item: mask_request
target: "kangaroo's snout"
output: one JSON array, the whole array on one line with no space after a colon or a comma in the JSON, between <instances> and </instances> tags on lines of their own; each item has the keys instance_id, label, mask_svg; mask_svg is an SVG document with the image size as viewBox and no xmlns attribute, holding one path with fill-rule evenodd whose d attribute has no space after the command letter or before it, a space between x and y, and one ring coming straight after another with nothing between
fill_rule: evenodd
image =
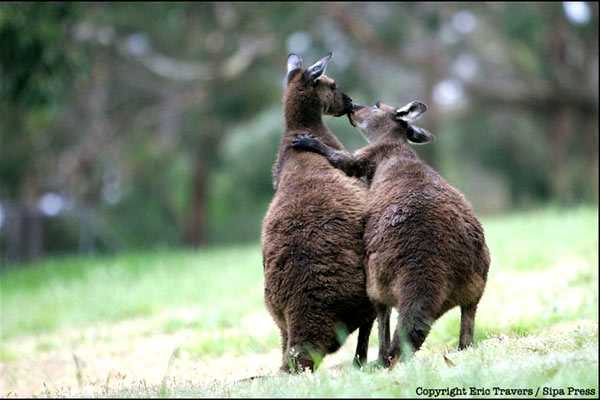
<instances>
[{"instance_id":1,"label":"kangaroo's snout","mask_svg":"<svg viewBox=\"0 0 600 400\"><path fill-rule=\"evenodd\" d=\"M344 103L344 108L347 114L353 112L353 110L354 104L352 100L348 95L344 93L343 101Z\"/></svg>"}]
</instances>

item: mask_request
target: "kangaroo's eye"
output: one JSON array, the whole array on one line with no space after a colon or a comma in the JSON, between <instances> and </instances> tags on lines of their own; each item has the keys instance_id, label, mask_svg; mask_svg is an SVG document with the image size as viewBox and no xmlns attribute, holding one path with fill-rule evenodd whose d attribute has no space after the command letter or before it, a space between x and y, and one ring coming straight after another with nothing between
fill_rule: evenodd
<instances>
[{"instance_id":1,"label":"kangaroo's eye","mask_svg":"<svg viewBox=\"0 0 600 400\"><path fill-rule=\"evenodd\" d=\"M375 109L376 108L379 108L379 102L378 102L374 104Z\"/></svg>"}]
</instances>

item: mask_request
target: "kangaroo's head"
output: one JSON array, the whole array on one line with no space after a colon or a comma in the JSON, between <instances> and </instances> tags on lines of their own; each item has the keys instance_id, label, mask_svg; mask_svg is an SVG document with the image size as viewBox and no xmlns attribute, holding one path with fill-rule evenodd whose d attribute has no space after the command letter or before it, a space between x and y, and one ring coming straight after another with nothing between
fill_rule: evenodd
<instances>
[{"instance_id":1,"label":"kangaroo's head","mask_svg":"<svg viewBox=\"0 0 600 400\"><path fill-rule=\"evenodd\" d=\"M425 144L435 141L435 137L428 131L422 128L414 126L411 123L419 118L428 108L423 103L416 101L408 104L400 108L395 108L380 101L371 107L366 106L354 105L353 111L349 116L351 124L357 127L369 142L373 141L382 136L391 134L395 137L404 139L414 144Z\"/></svg>"},{"instance_id":2,"label":"kangaroo's head","mask_svg":"<svg viewBox=\"0 0 600 400\"><path fill-rule=\"evenodd\" d=\"M302 66L302 61L300 57L293 53L288 56L287 69L287 84L285 92L285 98L286 106L289 104L300 105L305 112L318 112L320 117L321 113L338 117L350 113L352 109L352 99L337 87L336 82L331 78L324 74L327 65L332 58L331 52L324 57L305 69Z\"/></svg>"}]
</instances>

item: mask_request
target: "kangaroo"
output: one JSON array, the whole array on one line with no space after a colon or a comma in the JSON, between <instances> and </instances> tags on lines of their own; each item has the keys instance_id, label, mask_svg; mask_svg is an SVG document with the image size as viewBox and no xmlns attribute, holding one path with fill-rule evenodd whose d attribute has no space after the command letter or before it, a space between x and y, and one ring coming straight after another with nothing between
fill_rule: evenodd
<instances>
[{"instance_id":1,"label":"kangaroo","mask_svg":"<svg viewBox=\"0 0 600 400\"><path fill-rule=\"evenodd\" d=\"M421 160L408 143L423 144L433 142L436 138L428 131L409 124L426 111L426 106L419 102L413 102L399 109L379 102L373 107L356 106L349 118L352 124L358 127L370 144L353 154L329 146L316 137L301 134L293 142L293 147L323 155L332 165L350 175L366 177L370 186L367 204L367 219L364 238L367 255L367 291L377 310L380 346L378 361L386 367L400 358L404 359L419 349L429 333L431 325L448 310L456 306L461 306L461 318L459 350L473 344L475 313L486 283L490 260L489 252L485 242L483 228L473 213L470 204L459 191L447 183L436 171ZM396 307L399 316L391 346L389 329L390 307Z\"/></svg>"},{"instance_id":2,"label":"kangaroo","mask_svg":"<svg viewBox=\"0 0 600 400\"><path fill-rule=\"evenodd\" d=\"M343 146L323 122L322 115L343 116L352 109L352 99L338 88L334 80L324 74L327 65L333 56L329 54L307 68L303 69L301 58L295 54L289 54L287 66L287 82L283 98L285 122L285 130L273 170L275 193L263 220L261 236L265 285L265 303L280 331L282 344L283 360L281 370L291 372L307 369L313 371L324 356L339 349L347 335L360 328L354 363L360 365L366 362L370 331L376 316L375 310L366 293L364 262L365 252L362 238L364 231L366 199L366 185L359 179L348 176L328 163L324 158L312 153L293 151L291 141L301 132L308 132L336 150L342 150Z\"/></svg>"}]
</instances>

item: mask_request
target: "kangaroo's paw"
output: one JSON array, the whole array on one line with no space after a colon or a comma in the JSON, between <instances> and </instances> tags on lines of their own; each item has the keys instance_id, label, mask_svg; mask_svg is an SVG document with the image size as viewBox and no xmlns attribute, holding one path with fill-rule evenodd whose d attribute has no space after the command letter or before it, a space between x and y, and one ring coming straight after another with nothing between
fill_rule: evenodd
<instances>
[{"instance_id":1,"label":"kangaroo's paw","mask_svg":"<svg viewBox=\"0 0 600 400\"><path fill-rule=\"evenodd\" d=\"M311 150L316 148L318 146L319 140L312 137L306 134L303 134L298 136L292 140L292 147L295 149Z\"/></svg>"}]
</instances>

